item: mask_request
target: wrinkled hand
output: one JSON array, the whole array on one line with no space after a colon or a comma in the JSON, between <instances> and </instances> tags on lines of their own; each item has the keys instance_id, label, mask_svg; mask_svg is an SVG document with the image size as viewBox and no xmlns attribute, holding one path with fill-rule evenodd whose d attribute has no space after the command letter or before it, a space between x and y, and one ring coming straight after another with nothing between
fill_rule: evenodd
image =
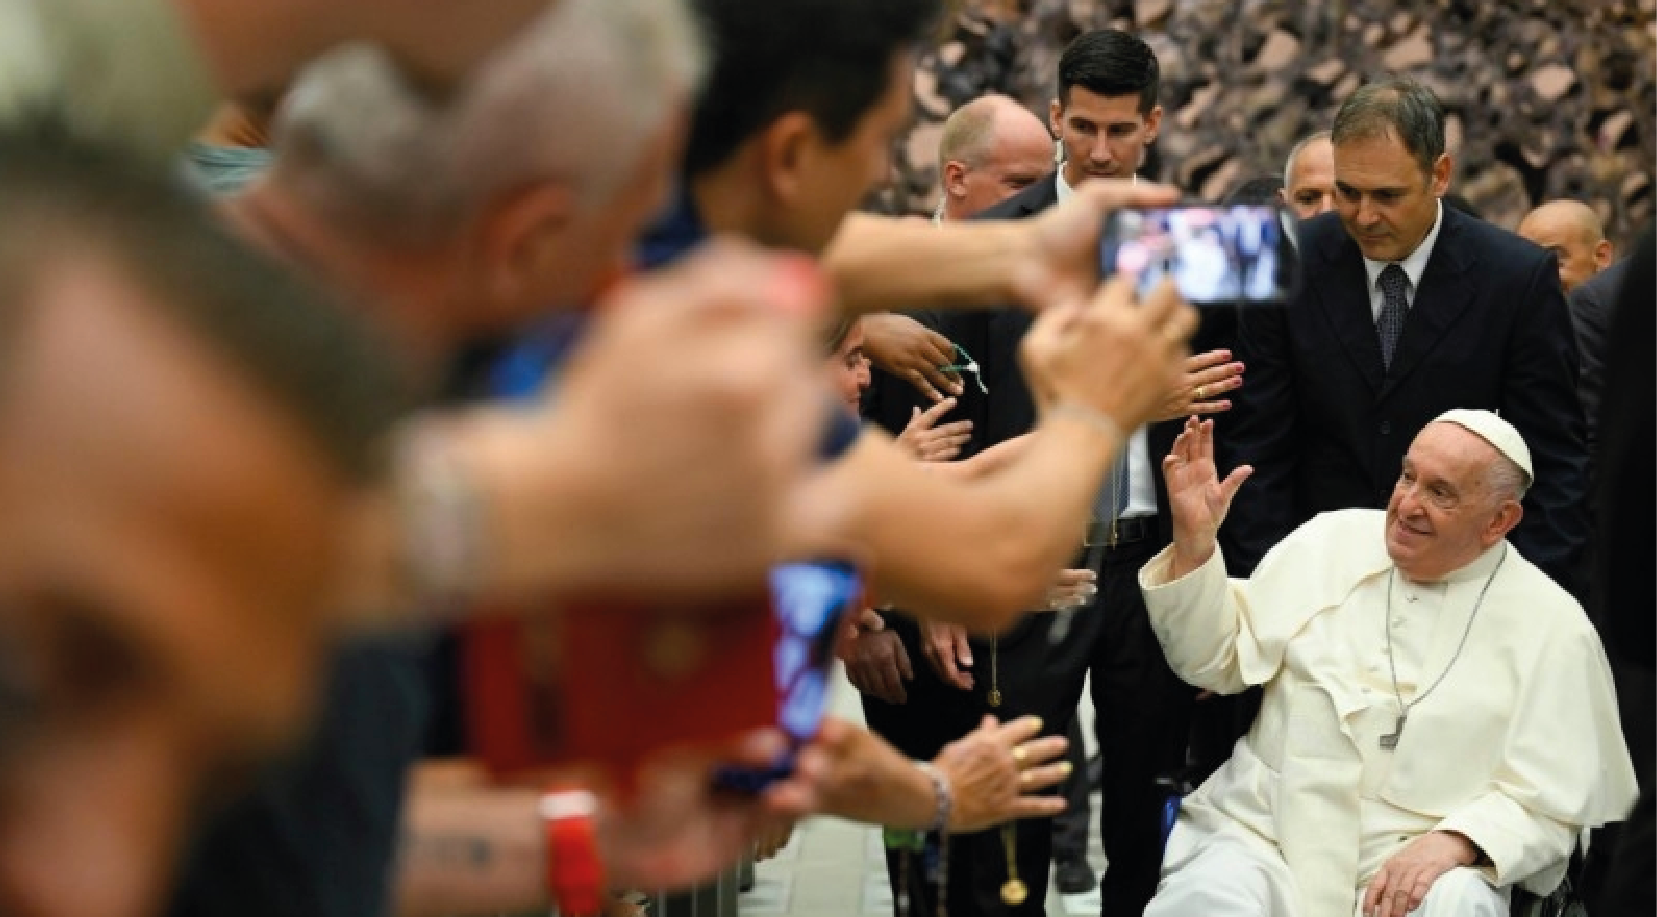
<instances>
[{"instance_id":1,"label":"wrinkled hand","mask_svg":"<svg viewBox=\"0 0 1657 917\"><path fill-rule=\"evenodd\" d=\"M1162 206L1177 203L1180 191L1168 185L1115 180L1094 180L1083 183L1071 199L1021 223L1028 228L1025 238L1029 251L1023 261L1024 273L1014 284L1020 302L1033 309L1043 309L1087 298L1099 283L1099 237L1107 215L1115 209L1136 206Z\"/></svg>"},{"instance_id":2,"label":"wrinkled hand","mask_svg":"<svg viewBox=\"0 0 1657 917\"><path fill-rule=\"evenodd\" d=\"M624 800L613 794L605 796L594 821L598 848L612 886L635 888L677 888L705 880L740 860L761 836L787 819L769 796L752 799L714 791L713 772L717 762L765 767L786 750L785 738L772 729L751 734L715 760L712 756L674 752L642 767L634 793ZM796 782L778 785L795 794L808 793L810 788Z\"/></svg>"},{"instance_id":3,"label":"wrinkled hand","mask_svg":"<svg viewBox=\"0 0 1657 917\"><path fill-rule=\"evenodd\" d=\"M1197 354L1186 359L1184 376L1168 394L1154 418L1160 422L1192 416L1220 413L1231 409L1232 401L1217 396L1242 387L1244 364L1231 361L1232 353L1228 350L1220 349Z\"/></svg>"},{"instance_id":4,"label":"wrinkled hand","mask_svg":"<svg viewBox=\"0 0 1657 917\"><path fill-rule=\"evenodd\" d=\"M922 621L920 625L922 650L930 666L943 682L960 690L971 690L975 682L969 669L974 665L967 631L959 626Z\"/></svg>"},{"instance_id":5,"label":"wrinkled hand","mask_svg":"<svg viewBox=\"0 0 1657 917\"><path fill-rule=\"evenodd\" d=\"M969 833L1017 819L1054 816L1065 809L1063 797L1033 794L1062 782L1072 770L1068 761L1045 763L1061 757L1068 746L1064 736L1037 737L1043 725L1038 717L1024 717L1003 725L993 717L986 717L979 728L967 736L946 746L932 763L949 782L953 798L949 829L952 833Z\"/></svg>"},{"instance_id":6,"label":"wrinkled hand","mask_svg":"<svg viewBox=\"0 0 1657 917\"><path fill-rule=\"evenodd\" d=\"M958 402L953 396L942 400L923 412L913 407L911 419L905 429L897 438L897 442L921 462L939 462L954 459L969 440L973 425L970 420L955 421L939 426L934 426L941 417L953 410Z\"/></svg>"},{"instance_id":7,"label":"wrinkled hand","mask_svg":"<svg viewBox=\"0 0 1657 917\"><path fill-rule=\"evenodd\" d=\"M1447 871L1460 866L1472 866L1481 857L1478 848L1467 837L1453 832L1433 831L1419 836L1401 849L1383 865L1366 889L1362 909L1366 917L1403 917L1420 906L1435 881Z\"/></svg>"},{"instance_id":8,"label":"wrinkled hand","mask_svg":"<svg viewBox=\"0 0 1657 917\"><path fill-rule=\"evenodd\" d=\"M1170 454L1163 459L1163 467L1174 531L1174 576L1178 577L1206 562L1214 550L1217 533L1238 490L1252 473L1252 467L1245 465L1233 470L1223 481L1219 480L1213 457L1213 420L1187 419L1184 430L1177 436Z\"/></svg>"},{"instance_id":9,"label":"wrinkled hand","mask_svg":"<svg viewBox=\"0 0 1657 917\"><path fill-rule=\"evenodd\" d=\"M861 320L865 338L864 351L874 365L896 377L905 380L934 402L942 400L946 393L958 395L962 392L962 382L957 374L944 372L941 368L955 363L955 346L948 338L927 328L914 318L896 313L878 313L864 316Z\"/></svg>"},{"instance_id":10,"label":"wrinkled hand","mask_svg":"<svg viewBox=\"0 0 1657 917\"><path fill-rule=\"evenodd\" d=\"M914 678L912 665L901 639L890 631L862 631L853 639L848 641L842 655L848 679L857 690L891 704L904 704L907 699L904 683Z\"/></svg>"},{"instance_id":11,"label":"wrinkled hand","mask_svg":"<svg viewBox=\"0 0 1657 917\"><path fill-rule=\"evenodd\" d=\"M1086 606L1097 594L1097 574L1090 569L1063 569L1048 592L1045 610L1058 611Z\"/></svg>"},{"instance_id":12,"label":"wrinkled hand","mask_svg":"<svg viewBox=\"0 0 1657 917\"><path fill-rule=\"evenodd\" d=\"M1039 315L1021 343L1021 362L1034 390L1040 390L1042 403L1074 403L1112 418L1125 436L1154 417L1155 411L1183 374L1187 340L1196 326L1197 312L1181 300L1171 281L1159 284L1143 302L1138 302L1131 279L1113 276L1089 301L1051 308Z\"/></svg>"},{"instance_id":13,"label":"wrinkled hand","mask_svg":"<svg viewBox=\"0 0 1657 917\"><path fill-rule=\"evenodd\" d=\"M716 597L761 579L778 556L808 556L832 541L843 495L828 494L815 457L829 404L821 380L813 319L826 305L826 289L807 264L734 243L715 242L680 264L629 283L597 311L590 333L570 361L547 408L525 417L522 411L502 412L510 434L478 479L485 488L500 480L514 482L515 490L483 493L493 531L489 583L501 589L545 588L549 564L563 577L555 586L591 593L648 591L686 601ZM539 499L554 480L561 480L559 502Z\"/></svg>"}]
</instances>

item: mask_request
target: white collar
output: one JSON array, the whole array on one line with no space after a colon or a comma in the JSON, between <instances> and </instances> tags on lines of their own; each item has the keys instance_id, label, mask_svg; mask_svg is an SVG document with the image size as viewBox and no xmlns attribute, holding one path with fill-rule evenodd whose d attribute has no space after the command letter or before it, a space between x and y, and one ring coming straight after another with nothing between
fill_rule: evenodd
<instances>
[{"instance_id":1,"label":"white collar","mask_svg":"<svg viewBox=\"0 0 1657 917\"><path fill-rule=\"evenodd\" d=\"M1075 194L1075 190L1069 185L1065 178L1063 168L1063 162L1060 162L1055 172L1057 200L1059 205L1063 205ZM1131 178L1132 184L1137 185L1138 177L1136 173Z\"/></svg>"},{"instance_id":2,"label":"white collar","mask_svg":"<svg viewBox=\"0 0 1657 917\"><path fill-rule=\"evenodd\" d=\"M1419 290L1421 278L1435 246L1442 225L1443 207L1442 201L1438 201L1434 223L1415 250L1402 261L1397 263L1402 267L1409 281L1412 293ZM1381 272L1390 262L1376 261L1365 257L1363 260L1371 292L1376 289Z\"/></svg>"}]
</instances>

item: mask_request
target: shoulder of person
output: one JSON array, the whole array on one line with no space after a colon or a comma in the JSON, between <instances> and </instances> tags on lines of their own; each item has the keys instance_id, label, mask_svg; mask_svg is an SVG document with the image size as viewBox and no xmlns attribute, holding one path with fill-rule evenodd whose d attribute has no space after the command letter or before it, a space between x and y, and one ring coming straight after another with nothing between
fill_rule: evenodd
<instances>
[{"instance_id":1,"label":"shoulder of person","mask_svg":"<svg viewBox=\"0 0 1657 917\"><path fill-rule=\"evenodd\" d=\"M1502 575L1505 596L1504 612L1515 617L1527 629L1546 634L1549 641L1586 637L1597 640L1597 633L1581 604L1567 591L1509 543L1509 556L1503 565L1512 569Z\"/></svg>"},{"instance_id":2,"label":"shoulder of person","mask_svg":"<svg viewBox=\"0 0 1657 917\"><path fill-rule=\"evenodd\" d=\"M1445 207L1444 212L1444 226L1439 238L1441 244L1448 238L1452 240L1450 244L1474 246L1484 255L1506 263L1539 263L1551 257L1548 251L1515 233L1482 219Z\"/></svg>"}]
</instances>

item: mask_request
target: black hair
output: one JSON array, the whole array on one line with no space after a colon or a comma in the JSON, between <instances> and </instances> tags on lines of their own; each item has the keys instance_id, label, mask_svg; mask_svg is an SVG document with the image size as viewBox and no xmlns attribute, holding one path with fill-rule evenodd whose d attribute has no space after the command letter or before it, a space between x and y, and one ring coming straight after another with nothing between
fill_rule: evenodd
<instances>
[{"instance_id":1,"label":"black hair","mask_svg":"<svg viewBox=\"0 0 1657 917\"><path fill-rule=\"evenodd\" d=\"M351 314L219 229L210 211L171 177L123 150L77 139L58 123L37 120L0 130L0 359L26 343L25 329L39 288L71 258L97 259L134 284L143 302L233 369L249 388L290 419L343 475L354 481L368 480L383 470L387 434L408 405L406 379L388 348Z\"/></svg>"},{"instance_id":2,"label":"black hair","mask_svg":"<svg viewBox=\"0 0 1657 917\"><path fill-rule=\"evenodd\" d=\"M1099 96L1114 97L1136 94L1139 98L1138 112L1147 116L1158 103L1160 80L1160 69L1157 57L1145 42L1133 35L1113 28L1085 32L1070 43L1061 56L1058 73L1058 98L1061 105L1068 105L1070 88L1079 86Z\"/></svg>"},{"instance_id":3,"label":"black hair","mask_svg":"<svg viewBox=\"0 0 1657 917\"><path fill-rule=\"evenodd\" d=\"M1390 134L1396 137L1425 173L1431 175L1435 165L1445 151L1446 112L1438 97L1427 87L1407 78L1393 77L1361 86L1344 101L1336 115L1331 132L1331 141L1336 147L1350 140L1363 140Z\"/></svg>"},{"instance_id":4,"label":"black hair","mask_svg":"<svg viewBox=\"0 0 1657 917\"><path fill-rule=\"evenodd\" d=\"M694 0L712 56L711 71L695 108L685 154L684 174L694 177L725 163L741 145L787 112L807 113L832 144L845 140L890 87L894 54L918 45L940 12L940 0Z\"/></svg>"}]
</instances>

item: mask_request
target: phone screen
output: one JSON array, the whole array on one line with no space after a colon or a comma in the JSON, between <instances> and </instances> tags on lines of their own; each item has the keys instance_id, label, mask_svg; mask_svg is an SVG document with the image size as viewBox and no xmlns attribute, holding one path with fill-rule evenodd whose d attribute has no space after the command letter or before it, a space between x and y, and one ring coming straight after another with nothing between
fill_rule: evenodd
<instances>
[{"instance_id":1,"label":"phone screen","mask_svg":"<svg viewBox=\"0 0 1657 917\"><path fill-rule=\"evenodd\" d=\"M1170 275L1185 300L1195 305L1234 305L1284 303L1292 292L1296 277L1296 258L1280 208L1266 205L1195 205L1166 208L1119 210L1111 214L1101 235L1100 252L1101 277L1124 273L1139 277L1138 290L1142 296Z\"/></svg>"},{"instance_id":2,"label":"phone screen","mask_svg":"<svg viewBox=\"0 0 1657 917\"><path fill-rule=\"evenodd\" d=\"M862 581L854 566L834 561L783 564L770 571L770 587L773 613L778 625L773 657L778 709L777 724L787 735L794 750L809 742L817 733L826 710L829 691L829 675L839 623L862 599ZM715 780L719 788L752 794L792 772L792 751L768 768L723 767Z\"/></svg>"}]
</instances>

